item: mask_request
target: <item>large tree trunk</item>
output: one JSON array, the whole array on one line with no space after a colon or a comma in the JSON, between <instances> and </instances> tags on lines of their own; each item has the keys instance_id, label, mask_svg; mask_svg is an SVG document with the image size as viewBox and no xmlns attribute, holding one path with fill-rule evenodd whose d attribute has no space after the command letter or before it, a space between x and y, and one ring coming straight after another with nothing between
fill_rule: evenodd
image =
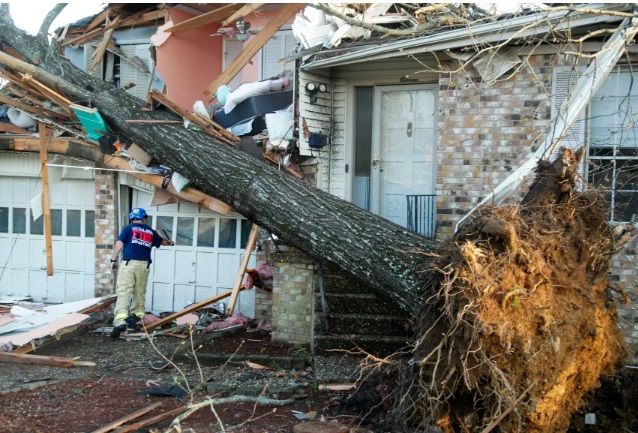
<instances>
[{"instance_id":1,"label":"large tree trunk","mask_svg":"<svg viewBox=\"0 0 638 433\"><path fill-rule=\"evenodd\" d=\"M332 263L348 274L368 284L407 312L411 312L418 301L421 293L416 263L422 264L424 256L415 261L415 251L428 251L435 245L432 241L287 175L199 131L188 130L179 125L138 125L126 123L126 119L175 119L175 114L167 112L142 112L142 101L114 87L79 70L39 39L27 35L13 26L6 13L0 20L0 42L4 51L12 54L19 53L29 64L37 66L22 65L37 79L65 94L77 103L97 108L108 124L110 139L118 138L122 141L139 145L155 158L190 179L197 188L229 204L248 219L275 234L285 242L300 249L319 261Z\"/></svg>"}]
</instances>

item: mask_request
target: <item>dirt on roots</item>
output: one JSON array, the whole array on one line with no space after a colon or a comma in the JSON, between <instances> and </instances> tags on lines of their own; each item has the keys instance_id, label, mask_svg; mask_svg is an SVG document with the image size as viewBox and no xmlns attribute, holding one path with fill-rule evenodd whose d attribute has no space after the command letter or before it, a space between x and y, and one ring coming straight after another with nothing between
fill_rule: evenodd
<instances>
[{"instance_id":1,"label":"dirt on roots","mask_svg":"<svg viewBox=\"0 0 638 433\"><path fill-rule=\"evenodd\" d=\"M420 335L416 342L413 365L402 372L402 396L399 406L404 419L413 428L437 424L444 432L481 432L485 431L542 433L563 432L568 429L570 417L580 406L586 393L599 385L600 377L613 371L625 354L623 339L617 326L615 310L607 280L611 255L615 252L613 232L607 223L607 210L602 197L594 193L570 195L559 203L537 203L531 207L509 206L484 208L449 242L442 246L435 270L429 269L428 285L431 296L420 313L417 324Z\"/></svg>"}]
</instances>

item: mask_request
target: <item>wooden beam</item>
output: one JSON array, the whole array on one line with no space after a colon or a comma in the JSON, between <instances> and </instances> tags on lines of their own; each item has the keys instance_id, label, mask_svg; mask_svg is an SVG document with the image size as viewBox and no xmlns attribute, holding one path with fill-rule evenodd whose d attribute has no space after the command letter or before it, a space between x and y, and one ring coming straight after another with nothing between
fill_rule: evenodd
<instances>
[{"instance_id":1,"label":"wooden beam","mask_svg":"<svg viewBox=\"0 0 638 433\"><path fill-rule=\"evenodd\" d=\"M53 102L65 110L70 116L75 117L72 111L69 107L72 101L52 89L51 89L40 82L34 79L30 74L26 74L20 73L23 81L25 81L38 90L38 92L44 95Z\"/></svg>"},{"instance_id":2,"label":"wooden beam","mask_svg":"<svg viewBox=\"0 0 638 433\"><path fill-rule=\"evenodd\" d=\"M293 176L298 178L299 179L303 179L303 175L292 169L281 164L277 161L271 157L267 155L264 155L264 159L270 164L279 168L283 168L284 171Z\"/></svg>"},{"instance_id":3,"label":"wooden beam","mask_svg":"<svg viewBox=\"0 0 638 433\"><path fill-rule=\"evenodd\" d=\"M46 99L46 96L41 94L37 90L26 84L22 82L21 77L13 74L6 69L0 69L0 77L4 78L12 84L17 87L24 90L26 92L33 93L37 98Z\"/></svg>"},{"instance_id":4,"label":"wooden beam","mask_svg":"<svg viewBox=\"0 0 638 433\"><path fill-rule=\"evenodd\" d=\"M237 74L257 53L278 30L283 25L287 23L301 9L302 5L293 3L283 6L278 15L270 20L259 33L249 40L244 46L243 50L235 59L206 89L205 94L210 95L214 95L218 87L231 81Z\"/></svg>"},{"instance_id":5,"label":"wooden beam","mask_svg":"<svg viewBox=\"0 0 638 433\"><path fill-rule=\"evenodd\" d=\"M2 94L0 94L0 103L7 104L26 112L37 116L44 117L52 116L55 117L68 117L65 113L61 113L41 107L30 105L22 102L14 98L12 98Z\"/></svg>"},{"instance_id":6,"label":"wooden beam","mask_svg":"<svg viewBox=\"0 0 638 433\"><path fill-rule=\"evenodd\" d=\"M186 109L181 107L176 103L170 100L167 96L156 90L149 91L151 98L159 102L175 113L186 118L196 125L203 129L204 132L231 145L235 142L239 141L240 138L231 133L220 125L209 119L203 117Z\"/></svg>"},{"instance_id":7,"label":"wooden beam","mask_svg":"<svg viewBox=\"0 0 638 433\"><path fill-rule=\"evenodd\" d=\"M66 368L78 366L95 366L95 362L81 361L75 359L62 357L34 355L20 353L6 352L0 352L0 362L27 364L41 365L55 367L62 367Z\"/></svg>"},{"instance_id":8,"label":"wooden beam","mask_svg":"<svg viewBox=\"0 0 638 433\"><path fill-rule=\"evenodd\" d=\"M156 423L166 418L174 416L180 414L188 409L185 407L179 407L147 419L131 424L125 426L114 431L114 433L129 433L134 432L148 426Z\"/></svg>"},{"instance_id":9,"label":"wooden beam","mask_svg":"<svg viewBox=\"0 0 638 433\"><path fill-rule=\"evenodd\" d=\"M146 332L150 331L155 328L171 322L172 321L184 315L198 310L206 306L219 301L228 297L232 295L233 291L229 290L210 298L204 300L190 306L180 311L163 318L158 321L151 324L145 326ZM240 292L246 288L242 286L239 290Z\"/></svg>"},{"instance_id":10,"label":"wooden beam","mask_svg":"<svg viewBox=\"0 0 638 433\"><path fill-rule=\"evenodd\" d=\"M104 32L112 28L115 29L125 27L132 27L148 23L157 20L164 19L165 15L165 9L159 9L154 11L142 11L122 19L118 23L114 23L107 25L103 28L97 28L82 34L61 44L62 47L70 45L79 45L98 36Z\"/></svg>"},{"instance_id":11,"label":"wooden beam","mask_svg":"<svg viewBox=\"0 0 638 433\"><path fill-rule=\"evenodd\" d=\"M91 432L92 433L106 433L132 420L140 417L162 405L162 402L155 402L136 411L129 414Z\"/></svg>"},{"instance_id":12,"label":"wooden beam","mask_svg":"<svg viewBox=\"0 0 638 433\"><path fill-rule=\"evenodd\" d=\"M0 132L2 132L14 134L22 134L29 135L32 133L31 132L24 129L18 127L10 123L2 122L0 122Z\"/></svg>"},{"instance_id":13,"label":"wooden beam","mask_svg":"<svg viewBox=\"0 0 638 433\"><path fill-rule=\"evenodd\" d=\"M259 226L253 224L251 231L249 235L240 266L236 276L228 306L225 313L230 316L233 312L236 304L246 269L253 250L255 247L259 232Z\"/></svg>"},{"instance_id":14,"label":"wooden beam","mask_svg":"<svg viewBox=\"0 0 638 433\"><path fill-rule=\"evenodd\" d=\"M115 27L112 27L105 31L102 39L100 43L92 55L90 64L88 69L88 73L92 75L95 71L98 65L102 59L106 51L109 42L115 29ZM120 21L120 17L118 16L113 20L112 25L115 26Z\"/></svg>"},{"instance_id":15,"label":"wooden beam","mask_svg":"<svg viewBox=\"0 0 638 433\"><path fill-rule=\"evenodd\" d=\"M16 85L10 82L4 89L6 89L8 95L12 95L24 100L28 101L34 105L43 107L43 105L46 99L41 99L40 94L35 92L32 94L27 91L23 90L23 88Z\"/></svg>"},{"instance_id":16,"label":"wooden beam","mask_svg":"<svg viewBox=\"0 0 638 433\"><path fill-rule=\"evenodd\" d=\"M47 276L53 276L52 242L51 221L51 214L49 190L49 184L47 160L47 147L52 133L51 129L41 122L39 122L39 131L40 151L39 153L41 166L42 186L42 201L44 225L44 236L46 256L47 272Z\"/></svg>"},{"instance_id":17,"label":"wooden beam","mask_svg":"<svg viewBox=\"0 0 638 433\"><path fill-rule=\"evenodd\" d=\"M244 17L258 10L264 4L260 3L247 3L240 9L224 20L221 24L222 28L232 23L234 24L237 19L241 17Z\"/></svg>"},{"instance_id":18,"label":"wooden beam","mask_svg":"<svg viewBox=\"0 0 638 433\"><path fill-rule=\"evenodd\" d=\"M131 124L143 124L147 125L164 124L182 124L183 122L179 120L157 120L135 119L128 119L127 118L126 123Z\"/></svg>"},{"instance_id":19,"label":"wooden beam","mask_svg":"<svg viewBox=\"0 0 638 433\"><path fill-rule=\"evenodd\" d=\"M210 23L218 22L222 20L240 9L242 5L233 3L218 8L179 23L165 30L167 32L176 34L186 32L201 27Z\"/></svg>"},{"instance_id":20,"label":"wooden beam","mask_svg":"<svg viewBox=\"0 0 638 433\"><path fill-rule=\"evenodd\" d=\"M110 10L111 9L107 7L101 12L97 15L95 17L89 25L84 28L84 31L90 31L98 27L103 23L109 18Z\"/></svg>"}]
</instances>

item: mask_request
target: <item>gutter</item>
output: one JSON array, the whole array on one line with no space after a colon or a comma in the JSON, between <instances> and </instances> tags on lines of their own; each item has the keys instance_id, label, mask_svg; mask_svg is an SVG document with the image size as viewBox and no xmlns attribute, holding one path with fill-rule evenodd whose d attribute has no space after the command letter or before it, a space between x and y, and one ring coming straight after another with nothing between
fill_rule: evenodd
<instances>
[{"instance_id":1,"label":"gutter","mask_svg":"<svg viewBox=\"0 0 638 433\"><path fill-rule=\"evenodd\" d=\"M505 41L546 33L550 30L561 30L595 24L621 21L621 17L604 15L595 15L584 13L575 13L565 10L550 12L541 12L531 15L455 29L422 37L385 43L339 56L310 62L301 66L301 70L309 70L402 56L413 54L438 51ZM587 9L631 12L632 4L594 4L587 5ZM559 21L569 15L572 16L563 22ZM550 21L545 24L539 24L544 21ZM535 22L540 25L534 26Z\"/></svg>"}]
</instances>

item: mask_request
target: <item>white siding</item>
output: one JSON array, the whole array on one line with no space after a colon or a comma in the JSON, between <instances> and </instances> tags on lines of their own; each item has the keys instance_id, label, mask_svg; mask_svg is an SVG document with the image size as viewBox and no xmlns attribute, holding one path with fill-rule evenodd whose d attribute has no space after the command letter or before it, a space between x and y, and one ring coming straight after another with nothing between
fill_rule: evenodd
<instances>
[{"instance_id":1,"label":"white siding","mask_svg":"<svg viewBox=\"0 0 638 433\"><path fill-rule=\"evenodd\" d=\"M294 53L296 42L291 30L284 30L276 33L266 44L262 49L261 53L261 71L261 79L266 79L277 75L284 71L284 70L287 65L279 62L279 60Z\"/></svg>"}]
</instances>

